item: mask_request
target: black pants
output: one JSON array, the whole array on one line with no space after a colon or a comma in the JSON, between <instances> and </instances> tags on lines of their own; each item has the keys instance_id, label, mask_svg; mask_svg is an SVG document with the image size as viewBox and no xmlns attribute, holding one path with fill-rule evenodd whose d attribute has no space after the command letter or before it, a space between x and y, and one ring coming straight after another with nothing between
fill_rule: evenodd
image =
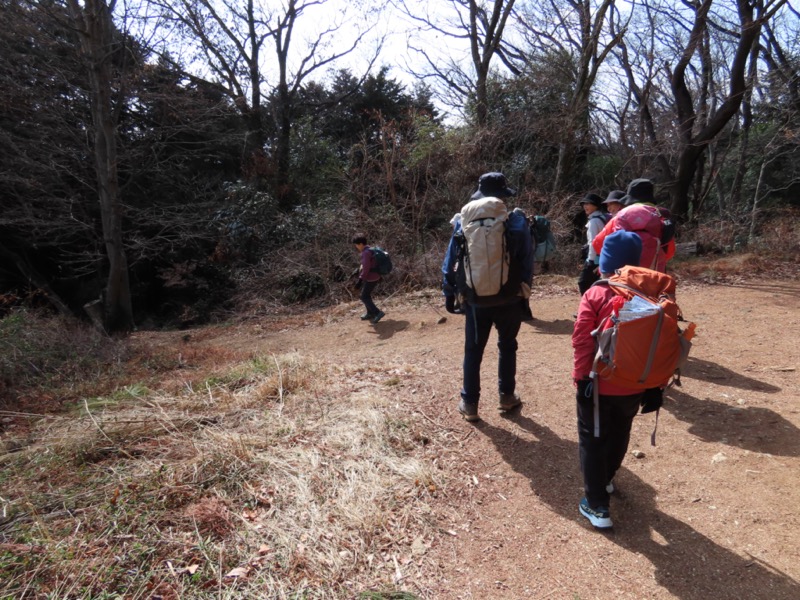
<instances>
[{"instance_id":1,"label":"black pants","mask_svg":"<svg viewBox=\"0 0 800 600\"><path fill-rule=\"evenodd\" d=\"M600 277L597 271L596 264L587 262L582 269L578 279L578 288L582 296L594 282L598 281Z\"/></svg>"},{"instance_id":2,"label":"black pants","mask_svg":"<svg viewBox=\"0 0 800 600\"><path fill-rule=\"evenodd\" d=\"M463 385L461 396L467 404L478 404L480 396L480 370L483 356L493 325L497 330L498 338L497 345L499 353L498 366L498 394L513 394L515 389L517 342L517 336L520 329L522 317L522 305L517 300L511 304L489 307L466 306L465 333L465 349L463 365Z\"/></svg>"},{"instance_id":3,"label":"black pants","mask_svg":"<svg viewBox=\"0 0 800 600\"><path fill-rule=\"evenodd\" d=\"M595 437L595 415L593 397L577 397L577 408L580 463L584 481L585 496L592 508L609 505L609 495L605 488L613 478L620 467L628 448L632 422L640 407L642 393L627 396L600 396L597 416L599 420L599 437Z\"/></svg>"},{"instance_id":4,"label":"black pants","mask_svg":"<svg viewBox=\"0 0 800 600\"><path fill-rule=\"evenodd\" d=\"M379 281L364 281L361 288L360 299L363 303L366 309L368 315L373 316L377 315L380 311L373 301L371 296L374 289L377 285Z\"/></svg>"}]
</instances>

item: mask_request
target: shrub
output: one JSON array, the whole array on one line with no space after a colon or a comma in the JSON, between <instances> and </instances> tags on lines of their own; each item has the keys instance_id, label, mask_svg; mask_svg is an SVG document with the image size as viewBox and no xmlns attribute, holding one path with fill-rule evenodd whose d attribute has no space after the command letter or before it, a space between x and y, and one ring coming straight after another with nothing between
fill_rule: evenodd
<instances>
[{"instance_id":1,"label":"shrub","mask_svg":"<svg viewBox=\"0 0 800 600\"><path fill-rule=\"evenodd\" d=\"M122 343L114 340L85 324L76 320L25 309L15 309L0 320L0 381L7 388L46 384L53 381L66 382L79 380L109 364L119 361L124 347Z\"/></svg>"}]
</instances>

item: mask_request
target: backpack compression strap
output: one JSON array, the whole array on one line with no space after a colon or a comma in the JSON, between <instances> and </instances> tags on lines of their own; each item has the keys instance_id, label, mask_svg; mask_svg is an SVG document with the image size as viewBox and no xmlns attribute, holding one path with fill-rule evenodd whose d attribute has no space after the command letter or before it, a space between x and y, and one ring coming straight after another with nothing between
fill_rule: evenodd
<instances>
[{"instance_id":1,"label":"backpack compression strap","mask_svg":"<svg viewBox=\"0 0 800 600\"><path fill-rule=\"evenodd\" d=\"M662 331L664 319L664 309L658 302L654 302L653 299L631 287L617 282L609 282L609 285L626 289L651 302L658 310L658 321L655 332L652 338L644 370L640 376L639 383L643 384L650 372L654 361L657 347Z\"/></svg>"}]
</instances>

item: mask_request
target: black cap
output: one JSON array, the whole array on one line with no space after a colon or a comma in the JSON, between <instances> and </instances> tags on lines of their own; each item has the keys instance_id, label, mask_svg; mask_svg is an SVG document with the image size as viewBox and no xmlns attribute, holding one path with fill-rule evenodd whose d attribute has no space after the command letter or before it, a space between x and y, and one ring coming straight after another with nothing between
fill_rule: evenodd
<instances>
[{"instance_id":1,"label":"black cap","mask_svg":"<svg viewBox=\"0 0 800 600\"><path fill-rule=\"evenodd\" d=\"M501 198L513 196L517 195L517 190L509 187L506 178L502 173L496 172L482 174L479 179L477 192L473 194L472 199L478 199L482 197L494 197Z\"/></svg>"},{"instance_id":2,"label":"black cap","mask_svg":"<svg viewBox=\"0 0 800 600\"><path fill-rule=\"evenodd\" d=\"M620 190L614 190L609 193L607 197L603 202L603 204L608 204L616 202L619 203L623 203L623 199L626 195L624 191Z\"/></svg>"},{"instance_id":3,"label":"black cap","mask_svg":"<svg viewBox=\"0 0 800 600\"><path fill-rule=\"evenodd\" d=\"M580 202L581 205L586 204L591 204L595 206L599 207L603 204L603 199L598 195L594 193L588 193Z\"/></svg>"},{"instance_id":4,"label":"black cap","mask_svg":"<svg viewBox=\"0 0 800 600\"><path fill-rule=\"evenodd\" d=\"M641 178L631 181L627 189L627 195L624 197L623 202L626 206L639 202L652 203L654 202L654 184L648 179Z\"/></svg>"}]
</instances>

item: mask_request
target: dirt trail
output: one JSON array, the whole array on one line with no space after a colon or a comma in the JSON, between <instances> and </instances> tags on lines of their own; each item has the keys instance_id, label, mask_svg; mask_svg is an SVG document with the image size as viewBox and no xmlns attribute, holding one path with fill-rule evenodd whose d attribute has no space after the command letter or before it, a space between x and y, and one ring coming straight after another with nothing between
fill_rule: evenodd
<instances>
[{"instance_id":1,"label":"dirt trail","mask_svg":"<svg viewBox=\"0 0 800 600\"><path fill-rule=\"evenodd\" d=\"M496 348L492 337L483 366L482 422L474 426L462 421L456 411L463 343L463 320L444 312L436 295L378 303L388 315L376 326L358 321L358 304L297 318L283 331L242 325L238 340L262 351L285 352L291 350L336 363L375 365L400 382L386 390L409 410L409 418L423 421L438 434L430 450L446 482L436 506L442 534L422 558L425 580L402 582L405 588L431 598L565 598L800 599L800 360L800 284L757 282L730 286L682 286L678 298L686 317L698 324L698 337L681 388L670 391L660 416L656 448L649 445L654 415L636 417L630 448L644 451L644 458L627 457L616 482L620 492L612 498L613 534L594 532L576 509L583 490L578 465L573 393L570 378L572 316L578 304L577 293L533 298L534 322L524 324L520 335L518 390L525 402L520 413L506 418L495 409Z\"/></svg>"}]
</instances>

